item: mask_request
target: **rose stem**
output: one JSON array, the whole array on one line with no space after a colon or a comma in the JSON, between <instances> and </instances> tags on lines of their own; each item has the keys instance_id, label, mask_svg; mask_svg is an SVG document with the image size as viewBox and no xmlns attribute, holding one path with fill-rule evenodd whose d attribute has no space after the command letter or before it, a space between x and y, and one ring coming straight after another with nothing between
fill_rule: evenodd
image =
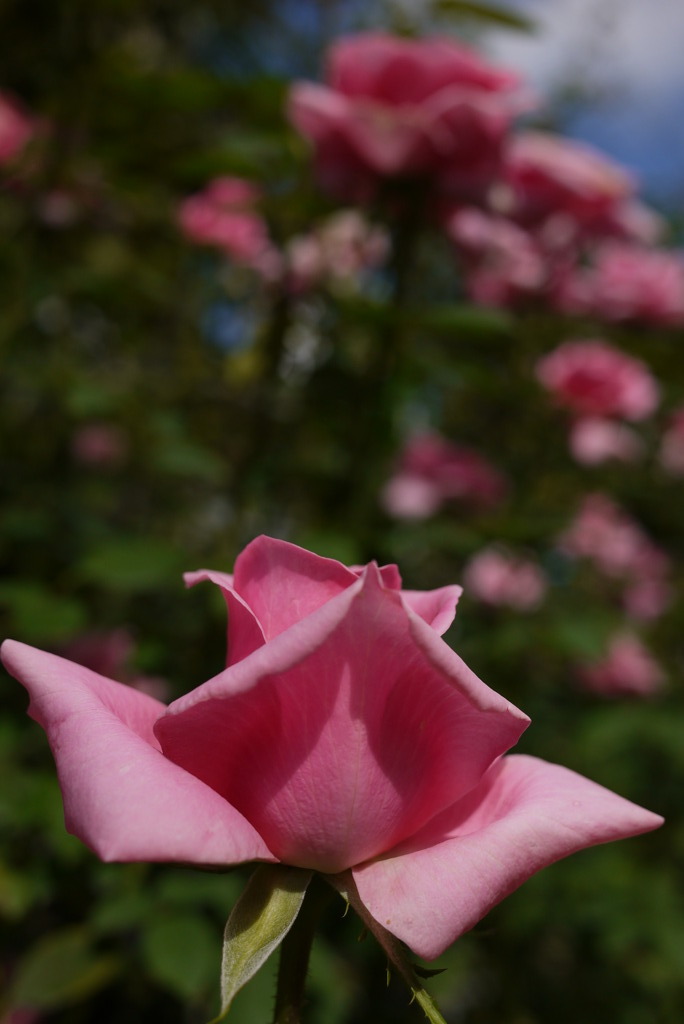
<instances>
[{"instance_id":1,"label":"rose stem","mask_svg":"<svg viewBox=\"0 0 684 1024\"><path fill-rule=\"evenodd\" d=\"M304 999L304 992L310 954L316 928L322 911L334 896L333 890L324 884L318 876L314 875L306 894L301 910L281 946L273 1024L301 1024L301 1012Z\"/></svg>"}]
</instances>

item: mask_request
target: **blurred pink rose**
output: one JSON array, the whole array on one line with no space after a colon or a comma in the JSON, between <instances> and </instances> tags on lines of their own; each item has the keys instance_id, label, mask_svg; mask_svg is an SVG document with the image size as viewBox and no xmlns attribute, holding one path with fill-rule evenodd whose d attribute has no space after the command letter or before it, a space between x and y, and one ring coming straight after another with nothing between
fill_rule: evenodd
<instances>
[{"instance_id":1,"label":"blurred pink rose","mask_svg":"<svg viewBox=\"0 0 684 1024\"><path fill-rule=\"evenodd\" d=\"M663 250L657 250L613 242L605 243L594 251L592 265L577 271L565 295L561 292L558 305L569 312L588 313L608 321L635 321L647 324L671 326L684 324L684 261L680 253Z\"/></svg>"},{"instance_id":2,"label":"blurred pink rose","mask_svg":"<svg viewBox=\"0 0 684 1024\"><path fill-rule=\"evenodd\" d=\"M622 599L623 605L630 617L643 620L657 618L666 610L672 599L672 589L669 581L670 561L666 554L649 538L636 521L606 495L592 493L584 499L576 516L558 540L560 549L572 557L588 559L602 574L621 582L623 586Z\"/></svg>"},{"instance_id":3,"label":"blurred pink rose","mask_svg":"<svg viewBox=\"0 0 684 1024\"><path fill-rule=\"evenodd\" d=\"M553 396L558 404L581 416L615 416L630 420L639 420L651 415L659 402L659 386L643 362L626 354L601 339L567 341L537 362L536 371L538 380Z\"/></svg>"},{"instance_id":4,"label":"blurred pink rose","mask_svg":"<svg viewBox=\"0 0 684 1024\"><path fill-rule=\"evenodd\" d=\"M194 242L219 248L233 261L256 269L269 268L276 254L263 219L255 210L260 197L260 191L250 182L239 178L221 177L210 181L205 189L188 197L180 203L178 214L179 223L182 231L188 239Z\"/></svg>"},{"instance_id":5,"label":"blurred pink rose","mask_svg":"<svg viewBox=\"0 0 684 1024\"><path fill-rule=\"evenodd\" d=\"M497 197L503 212L527 226L539 226L554 218L564 217L571 235L583 236L588 233L611 234L617 229L610 222L618 217L618 209L626 216L625 204L631 201L636 189L636 183L625 169L588 145L560 136L534 131L524 131L512 136L506 152L503 182Z\"/></svg>"},{"instance_id":6,"label":"blurred pink rose","mask_svg":"<svg viewBox=\"0 0 684 1024\"><path fill-rule=\"evenodd\" d=\"M101 422L94 421L82 425L76 429L71 439L71 454L75 461L88 466L104 468L116 467L124 461L128 452L128 441L122 430L114 425Z\"/></svg>"},{"instance_id":7,"label":"blurred pink rose","mask_svg":"<svg viewBox=\"0 0 684 1024\"><path fill-rule=\"evenodd\" d=\"M324 187L337 195L353 201L368 198L374 191L379 178L426 178L447 191L481 194L498 169L502 144L513 116L530 105L529 95L523 95L517 75L490 65L465 46L445 37L413 40L377 33L367 33L340 39L328 53L325 85L301 82L291 87L288 114L297 130L314 145L317 172Z\"/></svg>"},{"instance_id":8,"label":"blurred pink rose","mask_svg":"<svg viewBox=\"0 0 684 1024\"><path fill-rule=\"evenodd\" d=\"M167 861L223 867L250 860L277 861L335 876L348 887L350 872L367 912L420 955L432 959L535 871L578 849L657 828L662 819L568 770L528 756L503 756L529 723L525 715L481 682L440 637L452 620L460 587L423 592L403 591L396 566L351 569L283 542L259 537L238 556L234 576L204 570L189 575L189 584L208 578L220 587L228 607L228 668L170 706L61 659L13 641L3 644L3 663L31 692L30 714L45 727L56 758L68 828L107 861Z\"/></svg>"},{"instance_id":9,"label":"blurred pink rose","mask_svg":"<svg viewBox=\"0 0 684 1024\"><path fill-rule=\"evenodd\" d=\"M578 678L587 689L607 697L617 697L629 695L648 697L654 695L664 686L665 678L662 669L649 652L636 634L626 631L615 634L611 640L605 658L595 663L582 665L578 669Z\"/></svg>"},{"instance_id":10,"label":"blurred pink rose","mask_svg":"<svg viewBox=\"0 0 684 1024\"><path fill-rule=\"evenodd\" d=\"M5 93L0 92L0 165L9 163L19 155L35 132L34 121L24 113L18 102Z\"/></svg>"},{"instance_id":11,"label":"blurred pink rose","mask_svg":"<svg viewBox=\"0 0 684 1024\"><path fill-rule=\"evenodd\" d=\"M672 415L661 440L659 452L659 460L662 467L672 476L684 476L684 407L676 410Z\"/></svg>"},{"instance_id":12,"label":"blurred pink rose","mask_svg":"<svg viewBox=\"0 0 684 1024\"><path fill-rule=\"evenodd\" d=\"M528 559L521 558L494 547L490 547L482 550L469 561L464 572L464 583L466 591L485 603L496 606L508 606L519 611L529 611L539 606L545 596L547 589L547 581L544 573L536 563Z\"/></svg>"},{"instance_id":13,"label":"blurred pink rose","mask_svg":"<svg viewBox=\"0 0 684 1024\"><path fill-rule=\"evenodd\" d=\"M370 225L360 212L353 210L341 210L328 218L306 235L298 236L291 239L286 248L285 259L290 288L296 292L302 292L321 284L329 283L335 286L354 288L363 272L382 263L388 253L389 239L382 229Z\"/></svg>"},{"instance_id":14,"label":"blurred pink rose","mask_svg":"<svg viewBox=\"0 0 684 1024\"><path fill-rule=\"evenodd\" d=\"M615 459L626 462L634 462L643 454L643 442L636 432L625 425L612 420L598 417L582 417L574 422L570 429L569 442L570 451L577 462L586 465L598 465L609 459Z\"/></svg>"},{"instance_id":15,"label":"blurred pink rose","mask_svg":"<svg viewBox=\"0 0 684 1024\"><path fill-rule=\"evenodd\" d=\"M398 518L424 518L433 514L448 500L462 500L477 506L488 507L502 500L507 490L506 483L499 471L477 452L464 446L454 444L436 434L426 433L410 438L401 455L395 472L383 489L381 500L384 507L389 514Z\"/></svg>"},{"instance_id":16,"label":"blurred pink rose","mask_svg":"<svg viewBox=\"0 0 684 1024\"><path fill-rule=\"evenodd\" d=\"M448 237L454 242L464 264L466 285L469 293L475 302L487 306L504 307L516 304L520 300L542 295L549 283L551 264L532 235L506 218L492 216L472 207L463 207L448 216L444 225Z\"/></svg>"}]
</instances>

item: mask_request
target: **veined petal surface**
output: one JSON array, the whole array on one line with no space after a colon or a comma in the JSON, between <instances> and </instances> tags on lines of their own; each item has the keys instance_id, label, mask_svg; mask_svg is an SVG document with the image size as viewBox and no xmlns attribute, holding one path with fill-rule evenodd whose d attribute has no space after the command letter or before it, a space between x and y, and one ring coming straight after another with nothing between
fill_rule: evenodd
<instances>
[{"instance_id":1,"label":"veined petal surface","mask_svg":"<svg viewBox=\"0 0 684 1024\"><path fill-rule=\"evenodd\" d=\"M436 957L458 937L480 920L489 910L541 868L586 847L643 833L661 825L663 819L568 769L525 755L510 755L499 760L470 794L435 818L409 840L383 858L357 867L353 873L362 902L379 922L427 960Z\"/></svg>"}]
</instances>

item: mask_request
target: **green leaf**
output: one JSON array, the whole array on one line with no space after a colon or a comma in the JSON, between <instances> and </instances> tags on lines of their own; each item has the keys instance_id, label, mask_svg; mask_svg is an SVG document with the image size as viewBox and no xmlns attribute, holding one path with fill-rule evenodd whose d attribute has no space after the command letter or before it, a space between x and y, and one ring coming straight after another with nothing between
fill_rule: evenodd
<instances>
[{"instance_id":1,"label":"green leaf","mask_svg":"<svg viewBox=\"0 0 684 1024\"><path fill-rule=\"evenodd\" d=\"M221 1012L212 1024L218 1024L228 1013L234 996L253 976L283 940L294 922L301 907L312 872L283 865L261 865L253 874L230 916L225 929L221 974Z\"/></svg>"},{"instance_id":2,"label":"green leaf","mask_svg":"<svg viewBox=\"0 0 684 1024\"><path fill-rule=\"evenodd\" d=\"M91 941L84 929L76 927L64 929L48 935L38 942L23 960L15 977L9 1001L11 1007L50 1009L78 1002L86 998L109 982L119 969L118 961L113 956L97 954L91 947Z\"/></svg>"},{"instance_id":3,"label":"green leaf","mask_svg":"<svg viewBox=\"0 0 684 1024\"><path fill-rule=\"evenodd\" d=\"M27 642L45 643L59 641L76 633L85 625L85 612L81 605L73 599L52 593L37 583L8 581L0 586L0 603L8 608L11 618L10 629Z\"/></svg>"},{"instance_id":4,"label":"green leaf","mask_svg":"<svg viewBox=\"0 0 684 1024\"><path fill-rule=\"evenodd\" d=\"M150 922L143 935L142 948L147 967L151 975L166 988L184 1000L194 1000L209 990L214 978L218 960L218 936L208 922L201 916L187 912L160 914Z\"/></svg>"},{"instance_id":5,"label":"green leaf","mask_svg":"<svg viewBox=\"0 0 684 1024\"><path fill-rule=\"evenodd\" d=\"M449 15L462 16L524 32L534 32L536 28L535 22L531 19L508 9L475 2L471 0L433 0L432 8L434 13L438 15L443 14Z\"/></svg>"},{"instance_id":6,"label":"green leaf","mask_svg":"<svg viewBox=\"0 0 684 1024\"><path fill-rule=\"evenodd\" d=\"M111 590L130 592L148 589L167 582L181 572L180 553L172 546L161 541L138 537L127 537L110 541L95 550L81 563L80 574L86 580L106 587Z\"/></svg>"}]
</instances>

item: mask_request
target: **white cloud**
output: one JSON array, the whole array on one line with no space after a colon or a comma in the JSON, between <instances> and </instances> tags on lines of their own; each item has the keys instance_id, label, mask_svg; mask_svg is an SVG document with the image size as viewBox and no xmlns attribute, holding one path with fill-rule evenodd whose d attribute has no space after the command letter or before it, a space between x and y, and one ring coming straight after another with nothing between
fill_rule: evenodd
<instances>
[{"instance_id":1,"label":"white cloud","mask_svg":"<svg viewBox=\"0 0 684 1024\"><path fill-rule=\"evenodd\" d=\"M684 2L680 0L519 0L509 5L529 14L537 23L539 29L533 36L505 31L491 31L486 38L486 50L501 62L521 70L534 85L545 91L554 86L580 81L585 84L625 88L634 94L656 96L663 95L684 84Z\"/></svg>"}]
</instances>

